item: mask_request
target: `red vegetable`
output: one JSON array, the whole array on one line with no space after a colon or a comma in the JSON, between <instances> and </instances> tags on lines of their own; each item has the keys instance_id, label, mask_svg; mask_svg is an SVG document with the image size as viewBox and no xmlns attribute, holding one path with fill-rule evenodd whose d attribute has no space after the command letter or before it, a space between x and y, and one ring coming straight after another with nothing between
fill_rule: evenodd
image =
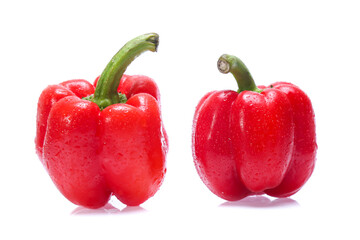
<instances>
[{"instance_id":1,"label":"red vegetable","mask_svg":"<svg viewBox=\"0 0 360 240\"><path fill-rule=\"evenodd\" d=\"M304 184L313 172L317 148L316 140L314 114L311 102L305 93L293 84L281 82L275 83L268 87L256 86L247 68L237 57L229 55L222 55L218 62L218 69L223 73L231 72L237 80L239 91L214 91L207 94L201 99L196 109L193 126L193 155L196 168L203 182L216 195L227 200L238 200L253 194L266 194L276 197L287 197L297 192Z\"/></svg>"},{"instance_id":2,"label":"red vegetable","mask_svg":"<svg viewBox=\"0 0 360 240\"><path fill-rule=\"evenodd\" d=\"M158 88L153 80L144 76L122 76L128 66L138 55L147 50L156 51L158 40L158 34L145 34L130 41L114 56L101 75L96 87L84 80L70 80L57 85L48 86L41 94L38 105L36 145L37 153L54 183L64 196L75 204L90 208L96 208L106 205L112 192L121 201L128 205L139 205L155 194L162 182L166 171L165 160L168 147L167 136L161 119Z\"/></svg>"}]
</instances>

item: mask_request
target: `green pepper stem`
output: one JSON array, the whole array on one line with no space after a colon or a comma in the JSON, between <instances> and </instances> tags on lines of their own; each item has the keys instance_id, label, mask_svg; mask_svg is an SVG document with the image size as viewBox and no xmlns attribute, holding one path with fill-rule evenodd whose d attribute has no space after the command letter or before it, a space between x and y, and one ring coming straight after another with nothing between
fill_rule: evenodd
<instances>
[{"instance_id":1,"label":"green pepper stem","mask_svg":"<svg viewBox=\"0 0 360 240\"><path fill-rule=\"evenodd\" d=\"M155 33L149 33L137 37L133 39L128 42L115 54L102 73L97 84L94 95L93 99L91 101L95 102L101 109L103 109L110 105L122 102L122 100L117 91L121 78L125 71L132 61L142 53L148 51L156 52L159 42L159 35Z\"/></svg>"},{"instance_id":2,"label":"green pepper stem","mask_svg":"<svg viewBox=\"0 0 360 240\"><path fill-rule=\"evenodd\" d=\"M261 92L261 91L256 85L249 71L245 65L240 59L235 56L230 55L226 54L223 54L219 59L217 63L218 70L222 73L226 74L230 72L234 77L236 79L237 83L239 89L238 90L239 94L242 91L248 90L250 91Z\"/></svg>"}]
</instances>

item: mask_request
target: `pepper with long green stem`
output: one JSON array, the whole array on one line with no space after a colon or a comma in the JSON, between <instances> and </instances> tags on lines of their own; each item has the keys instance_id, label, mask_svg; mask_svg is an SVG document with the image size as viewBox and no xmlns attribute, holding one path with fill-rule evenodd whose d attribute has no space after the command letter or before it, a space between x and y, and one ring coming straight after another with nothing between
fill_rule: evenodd
<instances>
[{"instance_id":1,"label":"pepper with long green stem","mask_svg":"<svg viewBox=\"0 0 360 240\"><path fill-rule=\"evenodd\" d=\"M160 37L154 33L139 36L128 42L112 59L94 85L84 80L70 80L57 85L48 86L41 94L38 104L36 146L37 154L56 186L65 197L75 204L91 208L96 208L106 205L112 193L121 201L128 205L139 205L155 194L162 182L166 171L165 162L168 146L167 136L161 118L159 99L159 92L156 84L152 79L145 76L132 76L124 75L126 68L137 56L146 51L156 51Z\"/></svg>"},{"instance_id":2,"label":"pepper with long green stem","mask_svg":"<svg viewBox=\"0 0 360 240\"><path fill-rule=\"evenodd\" d=\"M266 87L256 85L249 71L242 61L235 56L224 54L219 59L217 65L220 72L232 74L237 82L239 88L237 92L231 90L210 92L201 99L195 111L193 127L193 155L195 165L200 177L208 188L218 196L227 200L238 200L253 194L261 194L265 193L275 197L287 197L298 192L311 175L314 167L317 148L316 141L314 113L310 100L304 92L291 83L279 82Z\"/></svg>"}]
</instances>

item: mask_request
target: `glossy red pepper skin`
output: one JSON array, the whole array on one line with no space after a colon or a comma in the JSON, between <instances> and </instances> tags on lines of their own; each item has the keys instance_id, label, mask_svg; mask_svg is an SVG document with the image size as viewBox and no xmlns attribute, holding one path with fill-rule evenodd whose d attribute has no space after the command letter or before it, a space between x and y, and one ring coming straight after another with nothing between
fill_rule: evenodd
<instances>
[{"instance_id":1,"label":"glossy red pepper skin","mask_svg":"<svg viewBox=\"0 0 360 240\"><path fill-rule=\"evenodd\" d=\"M126 103L113 104L102 111L95 103L81 99L80 96L89 95L94 91L94 86L84 80L75 80L72 85L78 85L76 94L64 86L68 82L47 87L40 96L38 107L36 146L37 152L40 158L57 187L69 200L78 205L93 208L101 207L106 204L112 191L126 205L139 205L154 194L162 183L166 171L165 160L168 143L167 136L162 124L159 103L155 98L160 96L152 96L142 88L143 93L133 94L130 90L128 94L132 96ZM142 78L135 78L140 83ZM145 78L147 83L150 78ZM137 92L136 87L132 90Z\"/></svg>"},{"instance_id":2,"label":"glossy red pepper skin","mask_svg":"<svg viewBox=\"0 0 360 240\"><path fill-rule=\"evenodd\" d=\"M76 96L82 98L93 94L95 89L93 85L87 81L82 79L77 79L66 81L57 85L51 85L44 89L39 98L38 103L37 111L36 130L36 137L35 139L36 151L41 161L43 162L43 147L44 141L47 125L47 121L51 110L54 104L60 100L65 97L72 96Z\"/></svg>"},{"instance_id":3,"label":"glossy red pepper skin","mask_svg":"<svg viewBox=\"0 0 360 240\"><path fill-rule=\"evenodd\" d=\"M244 90L239 93L231 90L210 92L201 99L195 111L193 127L193 155L196 168L205 185L214 193L221 198L232 201L238 200L253 194L266 194L276 197L287 197L297 192L309 178L314 168L317 147L316 140L314 112L310 100L304 92L291 83L275 83L268 87L259 86L257 91Z\"/></svg>"},{"instance_id":4,"label":"glossy red pepper skin","mask_svg":"<svg viewBox=\"0 0 360 240\"><path fill-rule=\"evenodd\" d=\"M37 153L55 185L66 198L75 204L90 208L98 208L106 205L112 193L123 203L130 206L135 206L139 205L155 194L163 181L166 170L166 156L168 148L168 139L161 119L160 104L158 100L160 96L156 83L150 78L143 76L122 76L128 81L120 81L118 91L127 90L126 95L130 97L125 102L112 104L102 109L94 101L84 100L95 93L95 86L84 80L73 80L50 86L45 89L40 96L38 104L36 146Z\"/></svg>"}]
</instances>

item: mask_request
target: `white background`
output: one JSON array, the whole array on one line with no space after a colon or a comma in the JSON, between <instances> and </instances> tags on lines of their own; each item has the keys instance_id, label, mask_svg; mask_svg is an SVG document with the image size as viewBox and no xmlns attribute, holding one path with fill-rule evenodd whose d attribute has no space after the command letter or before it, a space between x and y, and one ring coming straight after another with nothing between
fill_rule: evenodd
<instances>
[{"instance_id":1,"label":"white background","mask_svg":"<svg viewBox=\"0 0 360 240\"><path fill-rule=\"evenodd\" d=\"M206 239L210 237L221 239L324 239L331 237L338 239L359 239L360 193L359 121L360 53L360 8L355 1L163 1L78 1L33 1L1 1L0 6L1 121L0 212L1 223L0 239L146 239ZM146 52L128 68L127 74L143 74L154 78L160 88L163 118L170 140L170 149L167 159L168 170L163 184L157 194L139 207L128 208L113 198L105 208L94 210L80 208L67 201L56 189L36 156L34 143L37 100L42 90L48 85L71 79L82 78L92 82L102 71L113 55L130 39L147 32L157 32L160 36L160 45L157 53ZM249 198L233 203L227 202L215 196L203 185L194 168L191 151L192 120L196 104L204 94L212 90L236 89L236 84L232 76L219 73L216 67L217 58L224 53L233 54L242 59L250 70L257 84L268 85L277 81L289 81L303 89L311 98L316 115L318 150L316 169L302 190L288 199L279 200L265 196Z\"/></svg>"}]
</instances>

